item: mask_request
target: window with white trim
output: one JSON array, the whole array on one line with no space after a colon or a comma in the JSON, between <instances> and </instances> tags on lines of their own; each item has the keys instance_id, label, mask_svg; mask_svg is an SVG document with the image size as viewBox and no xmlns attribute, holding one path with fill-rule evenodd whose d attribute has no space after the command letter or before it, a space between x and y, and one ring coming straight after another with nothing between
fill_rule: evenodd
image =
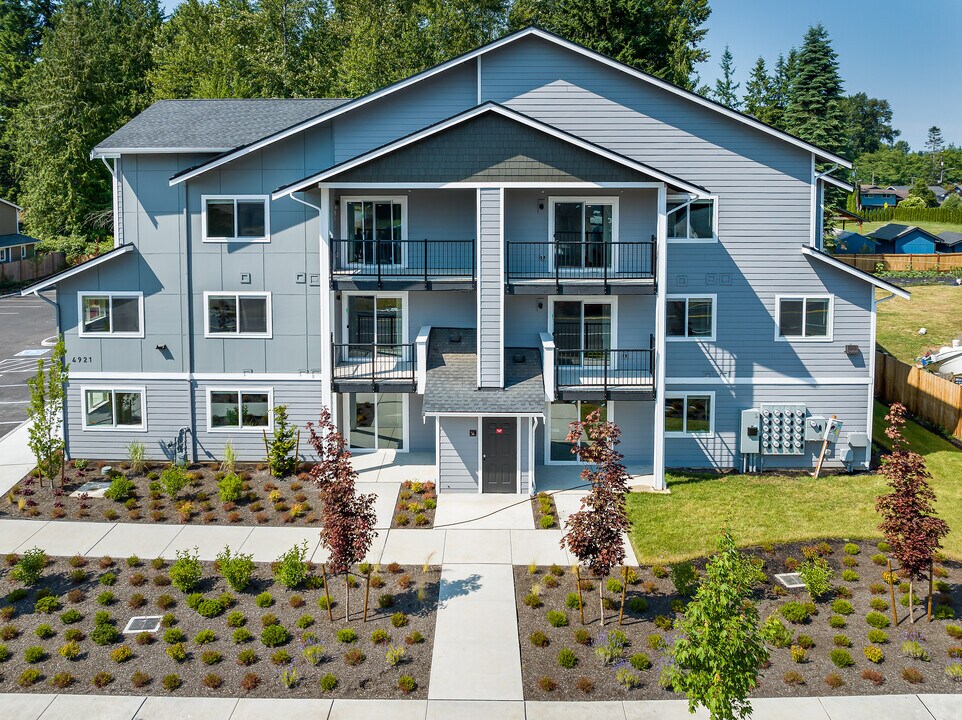
<instances>
[{"instance_id":1,"label":"window with white trim","mask_svg":"<svg viewBox=\"0 0 962 720\"><path fill-rule=\"evenodd\" d=\"M550 404L548 426L548 456L549 462L578 462L578 458L572 451L575 446L590 444L587 435L583 432L577 441L573 443L567 440L571 422L584 422L591 412L601 409L601 422L606 422L609 418L609 405L604 402L599 403L579 400L557 401Z\"/></svg>"},{"instance_id":2,"label":"window with white trim","mask_svg":"<svg viewBox=\"0 0 962 720\"><path fill-rule=\"evenodd\" d=\"M107 429L146 430L145 393L144 389L110 388L84 388L82 392L84 405L83 425L84 429Z\"/></svg>"},{"instance_id":3,"label":"window with white trim","mask_svg":"<svg viewBox=\"0 0 962 720\"><path fill-rule=\"evenodd\" d=\"M80 336L112 336L143 337L143 294L139 292L90 292L78 294L78 301L80 320L78 326Z\"/></svg>"},{"instance_id":4,"label":"window with white trim","mask_svg":"<svg viewBox=\"0 0 962 720\"><path fill-rule=\"evenodd\" d=\"M784 339L829 340L832 333L832 298L828 296L801 296L787 297L779 296L777 300L777 316L776 320L778 337Z\"/></svg>"},{"instance_id":5,"label":"window with white trim","mask_svg":"<svg viewBox=\"0 0 962 720\"><path fill-rule=\"evenodd\" d=\"M265 196L204 196L202 200L203 212L203 240L214 242L268 242L270 238L269 225L269 198Z\"/></svg>"},{"instance_id":6,"label":"window with white trim","mask_svg":"<svg viewBox=\"0 0 962 720\"><path fill-rule=\"evenodd\" d=\"M666 337L670 340L700 340L711 341L715 339L715 296L668 296L666 304Z\"/></svg>"},{"instance_id":7,"label":"window with white trim","mask_svg":"<svg viewBox=\"0 0 962 720\"><path fill-rule=\"evenodd\" d=\"M667 201L667 218L668 232L667 236L669 241L708 242L716 240L716 200L712 198L669 197Z\"/></svg>"},{"instance_id":8,"label":"window with white trim","mask_svg":"<svg viewBox=\"0 0 962 720\"><path fill-rule=\"evenodd\" d=\"M666 436L703 436L712 434L714 425L714 393L666 393L664 409L665 431Z\"/></svg>"},{"instance_id":9,"label":"window with white trim","mask_svg":"<svg viewBox=\"0 0 962 720\"><path fill-rule=\"evenodd\" d=\"M271 391L264 389L250 389L246 390L213 388L207 390L208 410L208 429L213 431L226 430L247 430L256 431L272 429L273 400Z\"/></svg>"},{"instance_id":10,"label":"window with white trim","mask_svg":"<svg viewBox=\"0 0 962 720\"><path fill-rule=\"evenodd\" d=\"M0 248L0 262L7 262L7 248Z\"/></svg>"},{"instance_id":11,"label":"window with white trim","mask_svg":"<svg viewBox=\"0 0 962 720\"><path fill-rule=\"evenodd\" d=\"M271 294L255 292L209 292L205 294L206 316L206 334L210 337L228 337L232 336L255 337L270 337L272 329L271 312Z\"/></svg>"}]
</instances>

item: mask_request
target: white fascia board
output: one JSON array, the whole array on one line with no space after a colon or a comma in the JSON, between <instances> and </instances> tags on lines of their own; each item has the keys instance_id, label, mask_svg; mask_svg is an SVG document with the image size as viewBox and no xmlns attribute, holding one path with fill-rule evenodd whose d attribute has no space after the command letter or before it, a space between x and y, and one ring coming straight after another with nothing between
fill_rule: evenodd
<instances>
[{"instance_id":1,"label":"white fascia board","mask_svg":"<svg viewBox=\"0 0 962 720\"><path fill-rule=\"evenodd\" d=\"M535 27L530 27L509 35L429 69L338 107L236 150L170 179L169 184L174 186L233 160L351 111L414 84L483 55L522 38L532 35L580 54L683 98L743 123L814 154L821 159L851 168L853 162L833 154L748 116L733 110L591 50Z\"/></svg>"},{"instance_id":2,"label":"white fascia board","mask_svg":"<svg viewBox=\"0 0 962 720\"><path fill-rule=\"evenodd\" d=\"M801 246L802 253L827 264L875 286L891 292L897 296L908 300L911 296L909 292L900 287L868 273L864 272L825 253L814 249L808 246Z\"/></svg>"},{"instance_id":3,"label":"white fascia board","mask_svg":"<svg viewBox=\"0 0 962 720\"><path fill-rule=\"evenodd\" d=\"M129 244L119 246L104 254L86 262L57 274L50 276L39 282L26 288L21 291L21 296L27 296L48 288L62 281L79 274L126 253L134 250L134 246Z\"/></svg>"},{"instance_id":4,"label":"white fascia board","mask_svg":"<svg viewBox=\"0 0 962 720\"><path fill-rule=\"evenodd\" d=\"M841 189L849 193L854 192L854 186L830 175L825 175L820 178L825 182Z\"/></svg>"},{"instance_id":5,"label":"white fascia board","mask_svg":"<svg viewBox=\"0 0 962 720\"><path fill-rule=\"evenodd\" d=\"M487 113L495 113L549 135L594 154L659 180L669 185L701 197L708 197L707 190L649 166L638 162L530 117L495 103L488 102L447 119L296 182L272 192L272 199L277 200L321 182L400 149Z\"/></svg>"},{"instance_id":6,"label":"white fascia board","mask_svg":"<svg viewBox=\"0 0 962 720\"><path fill-rule=\"evenodd\" d=\"M21 207L10 201L0 198L0 203L7 205L14 208L19 211L23 210L22 209Z\"/></svg>"},{"instance_id":7,"label":"white fascia board","mask_svg":"<svg viewBox=\"0 0 962 720\"><path fill-rule=\"evenodd\" d=\"M137 155L158 154L164 155L169 154L221 154L232 151L233 147L221 148L198 147L143 148L132 147L130 148L110 148L102 150L95 148L90 154L90 159L111 158L115 158L124 155L139 154Z\"/></svg>"}]
</instances>

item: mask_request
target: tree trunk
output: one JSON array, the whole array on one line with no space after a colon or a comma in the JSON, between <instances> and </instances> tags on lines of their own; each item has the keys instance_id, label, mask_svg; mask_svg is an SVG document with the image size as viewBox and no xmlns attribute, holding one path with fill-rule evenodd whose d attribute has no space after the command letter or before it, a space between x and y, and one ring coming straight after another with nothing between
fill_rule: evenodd
<instances>
[{"instance_id":1,"label":"tree trunk","mask_svg":"<svg viewBox=\"0 0 962 720\"><path fill-rule=\"evenodd\" d=\"M345 603L346 621L349 622L350 620L350 607L349 603L350 585L350 580L349 582L350 575L347 570L345 573Z\"/></svg>"},{"instance_id":2,"label":"tree trunk","mask_svg":"<svg viewBox=\"0 0 962 720\"><path fill-rule=\"evenodd\" d=\"M927 617L926 618L928 622L932 622L933 586L933 563L930 558L930 563L928 583Z\"/></svg>"},{"instance_id":3,"label":"tree trunk","mask_svg":"<svg viewBox=\"0 0 962 720\"><path fill-rule=\"evenodd\" d=\"M913 580L910 576L909 581L909 614L910 624L914 624L914 608L913 585Z\"/></svg>"},{"instance_id":4,"label":"tree trunk","mask_svg":"<svg viewBox=\"0 0 962 720\"><path fill-rule=\"evenodd\" d=\"M601 625L603 628L605 624L604 603L604 586L603 582L599 579L598 591L599 589L599 605L600 611Z\"/></svg>"}]
</instances>

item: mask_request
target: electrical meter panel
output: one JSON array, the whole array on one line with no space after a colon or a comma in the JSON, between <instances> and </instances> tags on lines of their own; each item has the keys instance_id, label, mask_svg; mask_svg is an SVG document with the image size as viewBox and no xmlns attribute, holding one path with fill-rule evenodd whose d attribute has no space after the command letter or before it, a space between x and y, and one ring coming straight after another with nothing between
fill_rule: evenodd
<instances>
[{"instance_id":1,"label":"electrical meter panel","mask_svg":"<svg viewBox=\"0 0 962 720\"><path fill-rule=\"evenodd\" d=\"M758 454L760 451L760 438L761 434L760 425L760 413L758 409L748 409L741 412L741 427L739 445L740 452L743 454Z\"/></svg>"},{"instance_id":2,"label":"electrical meter panel","mask_svg":"<svg viewBox=\"0 0 962 720\"><path fill-rule=\"evenodd\" d=\"M819 442L823 441L828 423L828 418L821 416L810 416L807 420L805 428L805 440L812 442Z\"/></svg>"},{"instance_id":3,"label":"electrical meter panel","mask_svg":"<svg viewBox=\"0 0 962 720\"><path fill-rule=\"evenodd\" d=\"M765 455L802 455L805 449L806 433L807 406L803 404L762 404L759 409L761 425L761 442L760 452Z\"/></svg>"}]
</instances>

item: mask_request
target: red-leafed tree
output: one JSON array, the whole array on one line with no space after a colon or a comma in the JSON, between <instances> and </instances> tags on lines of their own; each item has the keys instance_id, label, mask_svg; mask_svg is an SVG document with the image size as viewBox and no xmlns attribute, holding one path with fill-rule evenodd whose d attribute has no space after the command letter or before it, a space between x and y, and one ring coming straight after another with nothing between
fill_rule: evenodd
<instances>
[{"instance_id":1,"label":"red-leafed tree","mask_svg":"<svg viewBox=\"0 0 962 720\"><path fill-rule=\"evenodd\" d=\"M560 544L568 550L601 581L608 576L614 567L623 563L625 557L624 534L629 528L625 497L629 491L627 470L622 463L623 455L616 450L622 432L613 422L601 420L601 410L594 410L583 421L570 423L567 441L573 443L572 451L584 465L580 475L583 481L591 484L591 489L581 502L581 510L571 515L565 524L566 531ZM601 622L604 626L604 582L598 582L601 608ZM584 436L588 442L581 441Z\"/></svg>"},{"instance_id":2,"label":"red-leafed tree","mask_svg":"<svg viewBox=\"0 0 962 720\"><path fill-rule=\"evenodd\" d=\"M881 472L892 491L877 498L876 508L883 518L879 528L890 545L904 575L909 578L909 620L914 623L913 592L913 580L922 580L930 568L933 556L941 546L941 539L949 533L948 525L936 515L934 505L936 497L928 482L930 476L922 456L910 450L902 431L905 421L905 406L895 402L886 416L889 425L885 432L891 443L892 452L882 460Z\"/></svg>"},{"instance_id":3,"label":"red-leafed tree","mask_svg":"<svg viewBox=\"0 0 962 720\"><path fill-rule=\"evenodd\" d=\"M345 603L346 619L350 619L349 593L350 587L349 573L352 566L362 561L368 552L377 533L374 529L376 515L374 509L376 494L359 494L356 489L357 473L350 462L351 454L347 448L343 436L337 429L327 408L322 408L317 426L308 422L309 441L319 459L309 474L320 490L322 505L322 517L321 542L330 553L328 564L332 572L345 574Z\"/></svg>"}]
</instances>

